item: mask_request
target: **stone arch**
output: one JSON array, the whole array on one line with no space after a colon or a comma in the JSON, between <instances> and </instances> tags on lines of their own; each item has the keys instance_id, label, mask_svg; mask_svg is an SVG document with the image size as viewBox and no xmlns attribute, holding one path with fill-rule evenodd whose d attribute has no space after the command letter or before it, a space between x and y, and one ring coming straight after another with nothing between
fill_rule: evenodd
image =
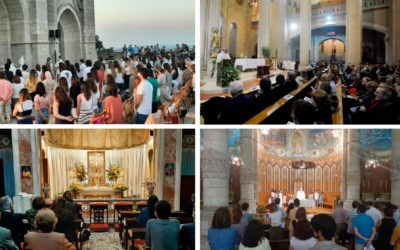
<instances>
[{"instance_id":1,"label":"stone arch","mask_svg":"<svg viewBox=\"0 0 400 250\"><path fill-rule=\"evenodd\" d=\"M61 57L65 60L70 60L71 64L77 62L82 58L82 38L81 25L78 17L74 10L69 6L65 6L59 13L57 17L57 23L60 35L59 41L60 43L59 49Z\"/></svg>"},{"instance_id":2,"label":"stone arch","mask_svg":"<svg viewBox=\"0 0 400 250\"><path fill-rule=\"evenodd\" d=\"M14 41L16 43L23 41L25 37L25 23L26 12L22 5L21 0L0 0L0 59L6 61L7 58L11 58L15 62L21 56L26 54L23 45L13 45ZM0 64L4 63L0 61Z\"/></svg>"}]
</instances>

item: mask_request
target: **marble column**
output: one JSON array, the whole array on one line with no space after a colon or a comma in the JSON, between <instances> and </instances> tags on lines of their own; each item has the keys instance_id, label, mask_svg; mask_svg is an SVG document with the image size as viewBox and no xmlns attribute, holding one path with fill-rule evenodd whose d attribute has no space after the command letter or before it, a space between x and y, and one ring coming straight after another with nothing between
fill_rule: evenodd
<instances>
[{"instance_id":1,"label":"marble column","mask_svg":"<svg viewBox=\"0 0 400 250\"><path fill-rule=\"evenodd\" d=\"M182 129L178 129L176 133L176 155L175 182L175 186L174 201L174 205L173 209L177 211L180 210L180 204L181 188L181 184L182 154Z\"/></svg>"},{"instance_id":2,"label":"marble column","mask_svg":"<svg viewBox=\"0 0 400 250\"><path fill-rule=\"evenodd\" d=\"M242 129L241 132L241 153L244 165L240 169L240 203L246 202L250 204L249 210L252 214L256 212L256 195L257 189L256 191L255 185L257 181L257 168L258 170L257 161L257 140L256 142L257 131L250 129Z\"/></svg>"},{"instance_id":3,"label":"marble column","mask_svg":"<svg viewBox=\"0 0 400 250\"><path fill-rule=\"evenodd\" d=\"M347 148L348 135L349 131L348 129L344 129L343 131L342 129L342 142L341 140L343 150L342 151L341 170L341 181L340 186L341 200L343 201L347 200L347 189L346 191L347 185L347 154L348 154L347 150L346 146Z\"/></svg>"},{"instance_id":4,"label":"marble column","mask_svg":"<svg viewBox=\"0 0 400 250\"><path fill-rule=\"evenodd\" d=\"M355 200L360 200L360 196L361 188L360 190L361 178L360 163L361 159L360 150L360 130L355 129L351 129L348 131L347 150L347 172L346 176L347 180L346 191L347 195L345 203L345 208L351 208L351 203Z\"/></svg>"},{"instance_id":5,"label":"marble column","mask_svg":"<svg viewBox=\"0 0 400 250\"><path fill-rule=\"evenodd\" d=\"M299 64L300 69L302 69L308 66L309 66L310 62L311 40L311 21L312 15L311 4L311 0L301 0L300 3L300 38L300 66Z\"/></svg>"},{"instance_id":6,"label":"marble column","mask_svg":"<svg viewBox=\"0 0 400 250\"><path fill-rule=\"evenodd\" d=\"M258 54L258 58L263 58L262 47L267 47L271 44L269 44L270 34L270 18L271 4L271 0L260 0L259 5L259 12L258 33L258 47L257 52ZM271 53L273 53L272 50Z\"/></svg>"},{"instance_id":7,"label":"marble column","mask_svg":"<svg viewBox=\"0 0 400 250\"><path fill-rule=\"evenodd\" d=\"M386 54L390 56L386 60L388 64L393 65L398 63L400 59L400 43L397 41L400 41L400 15L397 14L400 13L400 2L397 0L393 0L388 2L392 3L391 4L389 9L391 18L388 20L392 20L389 23L389 45L390 46L385 49L390 52Z\"/></svg>"},{"instance_id":8,"label":"marble column","mask_svg":"<svg viewBox=\"0 0 400 250\"><path fill-rule=\"evenodd\" d=\"M210 55L212 36L212 29L216 27L219 31L221 26L220 22L221 0L201 0L200 3L201 22L200 29L200 36L201 43L200 41L201 51L201 69L206 71L208 63L210 59Z\"/></svg>"},{"instance_id":9,"label":"marble column","mask_svg":"<svg viewBox=\"0 0 400 250\"><path fill-rule=\"evenodd\" d=\"M270 27L270 31L271 29L270 35L272 39L270 39L271 57L277 59L277 63L281 63L286 57L287 34L286 13L286 0L271 0L271 10Z\"/></svg>"},{"instance_id":10,"label":"marble column","mask_svg":"<svg viewBox=\"0 0 400 250\"><path fill-rule=\"evenodd\" d=\"M218 207L229 205L229 161L228 146L227 142L228 138L228 130L206 129L202 131L204 133L203 138L203 147L201 151L201 166L203 190L202 196L203 200L203 207L201 211L201 234L204 239L207 235L207 231L211 224L213 214ZM201 242L207 242L205 240Z\"/></svg>"},{"instance_id":11,"label":"marble column","mask_svg":"<svg viewBox=\"0 0 400 250\"><path fill-rule=\"evenodd\" d=\"M160 130L156 130L156 151L155 156L156 168L155 168L157 172L155 181L156 179L155 193L161 201L163 199L163 195L164 169L164 152L165 134L165 130L163 129L158 129Z\"/></svg>"},{"instance_id":12,"label":"marble column","mask_svg":"<svg viewBox=\"0 0 400 250\"><path fill-rule=\"evenodd\" d=\"M392 157L393 159L391 175L391 202L396 205L400 206L400 157L400 130L398 129L393 129L392 132Z\"/></svg>"},{"instance_id":13,"label":"marble column","mask_svg":"<svg viewBox=\"0 0 400 250\"><path fill-rule=\"evenodd\" d=\"M346 1L346 60L346 64L353 64L358 67L361 62L362 52L362 0L352 0L350 1Z\"/></svg>"}]
</instances>

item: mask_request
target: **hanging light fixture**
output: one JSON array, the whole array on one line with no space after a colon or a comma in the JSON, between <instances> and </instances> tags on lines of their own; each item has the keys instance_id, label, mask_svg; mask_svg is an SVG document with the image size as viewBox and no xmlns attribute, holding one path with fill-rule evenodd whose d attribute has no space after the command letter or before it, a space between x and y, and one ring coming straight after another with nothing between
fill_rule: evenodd
<instances>
[{"instance_id":1,"label":"hanging light fixture","mask_svg":"<svg viewBox=\"0 0 400 250\"><path fill-rule=\"evenodd\" d=\"M252 7L258 5L259 1L260 0L248 0L249 7Z\"/></svg>"}]
</instances>

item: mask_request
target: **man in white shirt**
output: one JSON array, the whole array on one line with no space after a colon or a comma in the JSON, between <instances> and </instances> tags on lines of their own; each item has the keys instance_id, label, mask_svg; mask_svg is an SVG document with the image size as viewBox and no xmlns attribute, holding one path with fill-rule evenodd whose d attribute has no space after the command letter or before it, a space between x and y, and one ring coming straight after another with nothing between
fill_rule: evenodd
<instances>
[{"instance_id":1,"label":"man in white shirt","mask_svg":"<svg viewBox=\"0 0 400 250\"><path fill-rule=\"evenodd\" d=\"M315 191L314 195L313 199L314 198L315 203L315 207L318 207L319 194L318 191Z\"/></svg>"},{"instance_id":2,"label":"man in white shirt","mask_svg":"<svg viewBox=\"0 0 400 250\"><path fill-rule=\"evenodd\" d=\"M67 69L67 65L65 63L61 63L59 64L60 72L59 78L61 79L63 77L67 79L68 84L68 88L72 87L71 86L72 72Z\"/></svg>"},{"instance_id":3,"label":"man in white shirt","mask_svg":"<svg viewBox=\"0 0 400 250\"><path fill-rule=\"evenodd\" d=\"M83 83L83 79L85 74L86 68L86 67L85 63L83 59L82 60L81 58L80 63L79 70L80 68L79 76L81 83Z\"/></svg>"},{"instance_id":4,"label":"man in white shirt","mask_svg":"<svg viewBox=\"0 0 400 250\"><path fill-rule=\"evenodd\" d=\"M296 198L298 198L300 200L305 200L305 193L301 187L300 189L297 193Z\"/></svg>"},{"instance_id":5,"label":"man in white shirt","mask_svg":"<svg viewBox=\"0 0 400 250\"><path fill-rule=\"evenodd\" d=\"M370 216L373 220L375 225L376 226L379 221L383 218L382 214L378 209L373 206L373 202L369 201L368 203L367 201L368 211L367 209L366 214Z\"/></svg>"},{"instance_id":6,"label":"man in white shirt","mask_svg":"<svg viewBox=\"0 0 400 250\"><path fill-rule=\"evenodd\" d=\"M135 106L137 110L136 119L136 124L145 124L147 117L151 114L152 108L153 87L152 85L147 79L150 74L149 75L149 70L145 68L141 68L139 73L138 76L140 77L141 81L138 87L137 88L137 92Z\"/></svg>"},{"instance_id":7,"label":"man in white shirt","mask_svg":"<svg viewBox=\"0 0 400 250\"><path fill-rule=\"evenodd\" d=\"M83 81L86 81L88 77L87 74L91 72L92 66L92 61L90 60L86 60L85 64L86 66L83 77Z\"/></svg>"}]
</instances>

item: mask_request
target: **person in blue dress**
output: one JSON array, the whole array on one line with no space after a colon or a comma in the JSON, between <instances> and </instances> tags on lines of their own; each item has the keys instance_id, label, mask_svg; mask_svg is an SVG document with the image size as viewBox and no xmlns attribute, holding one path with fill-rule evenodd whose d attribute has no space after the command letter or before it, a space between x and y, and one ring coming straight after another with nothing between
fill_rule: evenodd
<instances>
[{"instance_id":1,"label":"person in blue dress","mask_svg":"<svg viewBox=\"0 0 400 250\"><path fill-rule=\"evenodd\" d=\"M231 227L232 223L232 215L228 207L219 207L215 212L212 221L212 225L208 232L208 239L211 250L234 250L236 246L240 244L240 236L238 232L235 228Z\"/></svg>"}]
</instances>

